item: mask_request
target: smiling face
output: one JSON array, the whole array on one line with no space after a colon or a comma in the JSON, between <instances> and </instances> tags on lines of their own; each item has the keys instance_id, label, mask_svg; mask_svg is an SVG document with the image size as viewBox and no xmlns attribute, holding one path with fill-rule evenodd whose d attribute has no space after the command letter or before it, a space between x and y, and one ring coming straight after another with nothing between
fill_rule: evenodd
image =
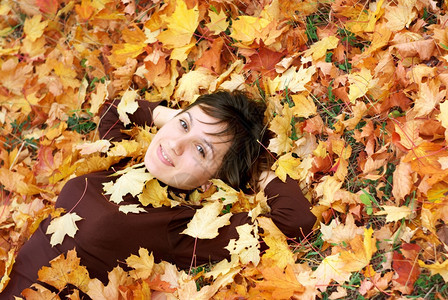
<instances>
[{"instance_id":1,"label":"smiling face","mask_svg":"<svg viewBox=\"0 0 448 300\"><path fill-rule=\"evenodd\" d=\"M212 134L221 132L225 128L225 124L213 124L220 120L205 114L199 106L195 106L190 109L178 115L165 124L156 134L147 150L144 161L147 169L154 177L170 186L181 189L194 189L204 184L215 175L221 165L224 156L230 148L230 138L227 136L218 136Z\"/></svg>"}]
</instances>

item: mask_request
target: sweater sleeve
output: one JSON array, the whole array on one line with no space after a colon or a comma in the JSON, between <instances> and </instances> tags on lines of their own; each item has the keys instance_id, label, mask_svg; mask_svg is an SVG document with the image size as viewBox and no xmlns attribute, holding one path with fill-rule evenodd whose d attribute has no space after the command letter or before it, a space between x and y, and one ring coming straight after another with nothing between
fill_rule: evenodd
<instances>
[{"instance_id":1,"label":"sweater sleeve","mask_svg":"<svg viewBox=\"0 0 448 300\"><path fill-rule=\"evenodd\" d=\"M122 130L129 129L119 118L117 107L120 101L121 100L114 100L114 101L106 103L101 111L99 127L100 138L115 141L120 141L124 139L129 139L128 135L122 132ZM150 102L143 100L137 100L139 107L133 114L128 114L131 123L140 126L149 125L153 125L153 110L162 102Z\"/></svg>"},{"instance_id":2,"label":"sweater sleeve","mask_svg":"<svg viewBox=\"0 0 448 300\"><path fill-rule=\"evenodd\" d=\"M291 178L289 176L284 184L279 178L273 179L266 187L264 191L268 199L268 204L271 208L271 212L266 216L270 217L280 230L287 236L293 238L304 238L312 231L316 218L310 209L311 205L302 192L297 182Z\"/></svg>"}]
</instances>

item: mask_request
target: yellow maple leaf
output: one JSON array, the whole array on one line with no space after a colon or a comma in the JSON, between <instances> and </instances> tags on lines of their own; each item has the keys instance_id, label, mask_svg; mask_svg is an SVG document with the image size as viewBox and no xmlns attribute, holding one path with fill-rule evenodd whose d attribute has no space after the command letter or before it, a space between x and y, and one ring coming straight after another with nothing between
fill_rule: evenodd
<instances>
[{"instance_id":1,"label":"yellow maple leaf","mask_svg":"<svg viewBox=\"0 0 448 300\"><path fill-rule=\"evenodd\" d=\"M123 197L129 193L134 197L141 193L142 193L143 188L147 181L153 178L152 175L147 172L145 168L136 168L133 166L125 169L116 173L116 174L121 175L114 183L113 181L109 182L103 183L103 190L105 191L104 195L111 195L109 200L117 204L123 201Z\"/></svg>"},{"instance_id":2,"label":"yellow maple leaf","mask_svg":"<svg viewBox=\"0 0 448 300\"><path fill-rule=\"evenodd\" d=\"M292 99L295 105L292 109L294 117L300 117L307 118L317 113L317 108L314 102L311 98L312 97L306 97L302 94L297 94L299 95L292 95Z\"/></svg>"},{"instance_id":3,"label":"yellow maple leaf","mask_svg":"<svg viewBox=\"0 0 448 300\"><path fill-rule=\"evenodd\" d=\"M223 205L218 201L205 204L203 208L197 210L191 221L188 223L187 228L180 233L191 236L195 238L204 239L212 239L218 236L218 229L226 225L230 224L229 218L233 215L230 213L220 216L219 215L223 209Z\"/></svg>"},{"instance_id":4,"label":"yellow maple leaf","mask_svg":"<svg viewBox=\"0 0 448 300\"><path fill-rule=\"evenodd\" d=\"M432 276L436 275L434 274L439 274L442 276L446 283L448 282L448 260L446 260L442 263L437 262L433 264L428 265L423 262L424 261L418 260L420 267L422 267L430 270Z\"/></svg>"},{"instance_id":5,"label":"yellow maple leaf","mask_svg":"<svg viewBox=\"0 0 448 300\"><path fill-rule=\"evenodd\" d=\"M384 210L385 211L380 211L375 213L375 215L386 215L386 223L391 222L395 222L400 220L404 218L407 220L412 213L412 209L406 206L393 206L383 205L381 206Z\"/></svg>"},{"instance_id":6,"label":"yellow maple leaf","mask_svg":"<svg viewBox=\"0 0 448 300\"><path fill-rule=\"evenodd\" d=\"M108 93L107 88L108 82L104 83L100 82L97 86L95 92L91 94L90 102L91 108L90 106L90 111L91 113L96 114L101 106L108 97Z\"/></svg>"},{"instance_id":7,"label":"yellow maple leaf","mask_svg":"<svg viewBox=\"0 0 448 300\"><path fill-rule=\"evenodd\" d=\"M120 205L118 209L121 212L126 214L131 213L136 213L134 214L143 213L147 211L142 207L137 204L129 204L127 205Z\"/></svg>"},{"instance_id":8,"label":"yellow maple leaf","mask_svg":"<svg viewBox=\"0 0 448 300\"><path fill-rule=\"evenodd\" d=\"M138 96L137 91L133 90L127 90L123 95L120 102L117 107L117 110L119 115L119 119L126 125L130 123L130 120L127 114L127 113L132 114L138 109L138 103L136 102L137 94Z\"/></svg>"},{"instance_id":9,"label":"yellow maple leaf","mask_svg":"<svg viewBox=\"0 0 448 300\"><path fill-rule=\"evenodd\" d=\"M108 273L108 277L109 281L106 287L101 281L95 278L90 281L88 285L88 290L87 294L93 299L120 299L121 295L122 295L119 289L119 286L126 286L132 283L132 278L120 267L118 266Z\"/></svg>"},{"instance_id":10,"label":"yellow maple leaf","mask_svg":"<svg viewBox=\"0 0 448 300\"><path fill-rule=\"evenodd\" d=\"M231 30L232 31L230 36L235 39L239 41L243 44L248 45L252 44L255 39L259 37L262 30L269 25L270 21L266 19L260 17L256 17L244 15L239 16L237 20L233 20Z\"/></svg>"},{"instance_id":11,"label":"yellow maple leaf","mask_svg":"<svg viewBox=\"0 0 448 300\"><path fill-rule=\"evenodd\" d=\"M298 69L294 66L285 71L281 76L275 77L280 81L279 90L283 90L288 89L290 92L295 93L307 90L305 85L310 82L312 77L316 71L316 66L313 65L308 68L304 68L302 64L297 72L296 69Z\"/></svg>"},{"instance_id":12,"label":"yellow maple leaf","mask_svg":"<svg viewBox=\"0 0 448 300\"><path fill-rule=\"evenodd\" d=\"M359 227L355 225L353 215L348 213L344 224L337 220L338 219L333 219L330 224L326 225L322 222L321 225L320 230L322 234L322 239L330 243L337 243L348 242L353 239L358 235L362 234L363 228Z\"/></svg>"},{"instance_id":13,"label":"yellow maple leaf","mask_svg":"<svg viewBox=\"0 0 448 300\"><path fill-rule=\"evenodd\" d=\"M133 254L126 259L126 262L128 266L134 269L133 271L129 272L131 276L135 279L145 279L150 277L153 271L154 263L154 258L152 252L149 256L148 249L140 248L138 252L139 256Z\"/></svg>"},{"instance_id":14,"label":"yellow maple leaf","mask_svg":"<svg viewBox=\"0 0 448 300\"><path fill-rule=\"evenodd\" d=\"M85 293L88 291L88 287L90 280L89 274L86 268L80 265L80 260L77 256L75 249L67 251L66 257L62 254L50 262L50 267L44 266L38 272L38 278L39 280L57 288L58 290L62 290L67 284L71 284L75 286Z\"/></svg>"},{"instance_id":15,"label":"yellow maple leaf","mask_svg":"<svg viewBox=\"0 0 448 300\"><path fill-rule=\"evenodd\" d=\"M445 96L446 92L445 90L439 91L440 84L434 80L429 81L421 84L420 87L417 98L415 100L414 110L415 112L415 118L420 117L426 116L432 112L436 106Z\"/></svg>"},{"instance_id":16,"label":"yellow maple leaf","mask_svg":"<svg viewBox=\"0 0 448 300\"><path fill-rule=\"evenodd\" d=\"M199 11L197 5L192 9L187 9L186 3L182 0L176 0L176 6L175 10L173 14L165 18L167 25L167 30L160 33L157 37L158 40L163 43L165 47L170 48L175 48L184 46L190 43L193 34L197 27L199 23Z\"/></svg>"},{"instance_id":17,"label":"yellow maple leaf","mask_svg":"<svg viewBox=\"0 0 448 300\"><path fill-rule=\"evenodd\" d=\"M330 207L331 205L334 201L334 197L336 193L341 187L343 182L337 179L336 177L327 175L322 178L320 182L317 186L315 190L318 197L323 196L319 201L320 204L326 206Z\"/></svg>"},{"instance_id":18,"label":"yellow maple leaf","mask_svg":"<svg viewBox=\"0 0 448 300\"><path fill-rule=\"evenodd\" d=\"M68 213L64 215L56 218L51 221L47 229L46 234L52 234L50 242L51 245L54 246L58 244L62 244L65 234L73 238L77 231L78 231L78 227L76 226L76 222L83 219L75 213Z\"/></svg>"},{"instance_id":19,"label":"yellow maple leaf","mask_svg":"<svg viewBox=\"0 0 448 300\"><path fill-rule=\"evenodd\" d=\"M444 102L440 104L440 113L437 117L437 118L441 123L444 128L448 129L448 102L446 99Z\"/></svg>"},{"instance_id":20,"label":"yellow maple leaf","mask_svg":"<svg viewBox=\"0 0 448 300\"><path fill-rule=\"evenodd\" d=\"M192 102L199 96L201 90L208 90L211 83L215 78L208 69L201 67L189 72L184 74L180 79L174 95L176 99Z\"/></svg>"},{"instance_id":21,"label":"yellow maple leaf","mask_svg":"<svg viewBox=\"0 0 448 300\"><path fill-rule=\"evenodd\" d=\"M81 150L80 153L82 155L86 155L98 152L103 152L101 153L107 152L111 144L108 140L98 140L94 142L88 142L78 145L75 146L75 149Z\"/></svg>"},{"instance_id":22,"label":"yellow maple leaf","mask_svg":"<svg viewBox=\"0 0 448 300\"><path fill-rule=\"evenodd\" d=\"M139 200L142 205L146 206L150 203L155 208L164 206L171 206L170 200L168 199L167 190L168 187L162 187L156 179L153 179L146 183L142 193L138 196Z\"/></svg>"},{"instance_id":23,"label":"yellow maple leaf","mask_svg":"<svg viewBox=\"0 0 448 300\"><path fill-rule=\"evenodd\" d=\"M258 240L258 230L256 225L244 224L236 227L239 236L237 240L235 239L231 239L225 249L227 249L231 255L235 255L239 257L240 262L243 264L247 264L251 261L256 267L260 260L260 252L258 248L259 241Z\"/></svg>"},{"instance_id":24,"label":"yellow maple leaf","mask_svg":"<svg viewBox=\"0 0 448 300\"><path fill-rule=\"evenodd\" d=\"M49 21L47 20L41 22L42 16L43 15L38 14L34 16L30 19L25 19L24 26L23 30L26 35L26 39L27 39L33 42L35 41L42 36L45 30L48 25Z\"/></svg>"},{"instance_id":25,"label":"yellow maple leaf","mask_svg":"<svg viewBox=\"0 0 448 300\"><path fill-rule=\"evenodd\" d=\"M263 261L267 260L272 260L274 264L281 268L287 267L286 265L295 263L294 255L286 241L286 238L280 239L269 235L264 237L263 236L263 240L269 248L265 252L262 257ZM263 262L263 264L267 264L267 262Z\"/></svg>"},{"instance_id":26,"label":"yellow maple leaf","mask_svg":"<svg viewBox=\"0 0 448 300\"><path fill-rule=\"evenodd\" d=\"M117 157L134 156L141 154L142 146L140 143L134 140L123 140L119 142L112 142L113 146L107 153L107 156L110 157L119 156Z\"/></svg>"},{"instance_id":27,"label":"yellow maple leaf","mask_svg":"<svg viewBox=\"0 0 448 300\"><path fill-rule=\"evenodd\" d=\"M386 8L385 18L389 21L385 24L390 30L395 31L399 31L406 27L407 29L412 22L417 16L417 12L413 9L415 5L412 5L412 0L408 5L405 0L398 1L398 6L390 6Z\"/></svg>"},{"instance_id":28,"label":"yellow maple leaf","mask_svg":"<svg viewBox=\"0 0 448 300\"><path fill-rule=\"evenodd\" d=\"M314 43L309 49L305 51L304 56L309 56L311 55L314 61L316 61L326 55L327 50L333 49L337 47L339 40L336 36L330 36L322 39Z\"/></svg>"},{"instance_id":29,"label":"yellow maple leaf","mask_svg":"<svg viewBox=\"0 0 448 300\"><path fill-rule=\"evenodd\" d=\"M365 95L371 87L375 86L378 79L374 79L370 72L367 68L362 68L360 72L355 72L348 75L348 80L350 84L348 97L351 103L355 103L356 99Z\"/></svg>"},{"instance_id":30,"label":"yellow maple leaf","mask_svg":"<svg viewBox=\"0 0 448 300\"><path fill-rule=\"evenodd\" d=\"M228 23L227 18L223 8L219 14L214 11L209 11L210 23L207 23L206 25L208 29L216 34L216 35L226 30L229 25L229 21Z\"/></svg>"},{"instance_id":31,"label":"yellow maple leaf","mask_svg":"<svg viewBox=\"0 0 448 300\"><path fill-rule=\"evenodd\" d=\"M290 151L292 148L292 141L289 137L291 133L291 129L292 109L287 105L285 105L282 110L282 113L275 116L273 120L270 122L269 129L275 133L277 137L271 138L269 144L268 149L274 153L281 154Z\"/></svg>"},{"instance_id":32,"label":"yellow maple leaf","mask_svg":"<svg viewBox=\"0 0 448 300\"><path fill-rule=\"evenodd\" d=\"M275 174L284 182L286 181L286 176L288 175L292 178L297 180L300 178L298 173L299 169L298 168L301 162L300 159L296 158L291 155L293 154L289 152L284 155L283 155L275 162L271 168L273 170L275 170Z\"/></svg>"}]
</instances>

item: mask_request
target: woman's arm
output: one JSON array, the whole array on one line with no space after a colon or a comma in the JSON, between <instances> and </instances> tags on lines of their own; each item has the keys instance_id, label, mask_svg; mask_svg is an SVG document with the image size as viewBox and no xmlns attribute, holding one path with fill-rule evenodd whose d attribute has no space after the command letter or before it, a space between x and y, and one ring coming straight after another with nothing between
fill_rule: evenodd
<instances>
[{"instance_id":1,"label":"woman's arm","mask_svg":"<svg viewBox=\"0 0 448 300\"><path fill-rule=\"evenodd\" d=\"M289 177L288 176L286 182L282 182L272 171L264 171L260 177L260 186L264 191L268 199L268 204L272 211L266 216L270 217L280 230L287 236L293 238L304 238L312 231L316 218L311 211L311 204L304 196L298 182Z\"/></svg>"},{"instance_id":2,"label":"woman's arm","mask_svg":"<svg viewBox=\"0 0 448 300\"><path fill-rule=\"evenodd\" d=\"M100 116L99 128L100 138L103 139L107 139L113 141L119 141L125 139L129 139L128 135L122 132L122 130L129 129L120 121L117 109L120 100L116 100L106 103L103 107ZM152 126L155 121L154 115L155 109L162 102L150 102L143 100L137 100L139 107L133 114L128 114L131 123L140 126L148 125Z\"/></svg>"}]
</instances>

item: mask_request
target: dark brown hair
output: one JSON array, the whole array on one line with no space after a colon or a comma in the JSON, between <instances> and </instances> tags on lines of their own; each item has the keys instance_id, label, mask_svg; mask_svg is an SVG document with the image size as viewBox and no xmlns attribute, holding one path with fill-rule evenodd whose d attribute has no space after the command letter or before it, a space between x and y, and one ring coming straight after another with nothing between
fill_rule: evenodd
<instances>
[{"instance_id":1,"label":"dark brown hair","mask_svg":"<svg viewBox=\"0 0 448 300\"><path fill-rule=\"evenodd\" d=\"M225 155L222 163L215 176L236 189L240 189L246 192L257 188L257 182L260 171L260 165L266 162L256 162L261 153L265 151L261 144L265 140L264 135L266 128L264 120L264 113L266 109L266 105L262 100L258 101L251 98L247 93L239 91L228 92L226 91L220 91L201 96L183 111L186 111L195 106L199 106L204 113L219 120L216 124L226 124L225 129L215 135L228 136L231 138L231 145L228 151ZM249 182L251 188L246 187Z\"/></svg>"}]
</instances>

